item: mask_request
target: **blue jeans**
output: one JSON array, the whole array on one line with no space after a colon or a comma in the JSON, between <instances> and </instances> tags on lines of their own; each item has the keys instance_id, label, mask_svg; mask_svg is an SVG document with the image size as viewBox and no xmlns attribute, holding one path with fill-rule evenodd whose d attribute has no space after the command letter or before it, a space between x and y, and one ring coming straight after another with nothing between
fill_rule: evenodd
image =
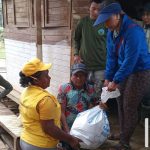
<instances>
[{"instance_id":1,"label":"blue jeans","mask_svg":"<svg viewBox=\"0 0 150 150\"><path fill-rule=\"evenodd\" d=\"M57 150L57 148L43 148L37 147L27 143L24 141L20 139L20 146L22 150Z\"/></svg>"}]
</instances>

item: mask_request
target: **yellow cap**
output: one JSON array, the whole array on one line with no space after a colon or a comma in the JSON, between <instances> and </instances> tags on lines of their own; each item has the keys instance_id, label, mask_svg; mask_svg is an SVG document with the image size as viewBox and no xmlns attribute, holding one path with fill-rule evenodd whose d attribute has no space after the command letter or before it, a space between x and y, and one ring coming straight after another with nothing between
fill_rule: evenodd
<instances>
[{"instance_id":1,"label":"yellow cap","mask_svg":"<svg viewBox=\"0 0 150 150\"><path fill-rule=\"evenodd\" d=\"M47 64L43 63L40 59L36 58L34 58L32 59L26 63L23 67L21 71L22 71L22 73L26 76L30 76L34 74L39 71L43 71L47 70L51 68L52 64Z\"/></svg>"}]
</instances>

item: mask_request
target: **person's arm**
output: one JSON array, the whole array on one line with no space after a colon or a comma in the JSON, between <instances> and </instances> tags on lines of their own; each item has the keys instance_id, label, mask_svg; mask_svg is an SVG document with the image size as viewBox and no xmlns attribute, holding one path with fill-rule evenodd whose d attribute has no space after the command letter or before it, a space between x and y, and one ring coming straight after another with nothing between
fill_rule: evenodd
<instances>
[{"instance_id":1,"label":"person's arm","mask_svg":"<svg viewBox=\"0 0 150 150\"><path fill-rule=\"evenodd\" d=\"M125 56L123 57L125 57L122 64L117 72L116 72L114 77L113 80L114 83L117 84L123 81L126 77L132 73L134 68L136 64L143 46L143 40L145 40L144 35L137 27L136 28L132 28L127 31L126 36L125 46L124 50Z\"/></svg>"},{"instance_id":2,"label":"person's arm","mask_svg":"<svg viewBox=\"0 0 150 150\"><path fill-rule=\"evenodd\" d=\"M11 84L7 81L0 75L0 86L2 86L4 88L0 94L0 99L3 98L13 90L13 88Z\"/></svg>"},{"instance_id":3,"label":"person's arm","mask_svg":"<svg viewBox=\"0 0 150 150\"><path fill-rule=\"evenodd\" d=\"M61 105L61 121L63 130L67 133L71 132L70 131L69 127L67 123L65 114L66 106L65 107L62 103Z\"/></svg>"},{"instance_id":4,"label":"person's arm","mask_svg":"<svg viewBox=\"0 0 150 150\"><path fill-rule=\"evenodd\" d=\"M54 120L61 119L56 115L58 115L56 109L59 109L56 107L60 107L55 105L57 104L55 103L54 102L50 97L47 97L45 98L39 102L37 109L40 117L40 120L41 126L44 132L50 136L56 139L67 142L68 143L76 150L78 149L79 145L79 140L76 138L68 134L62 130L56 125ZM56 118L57 117L59 118Z\"/></svg>"},{"instance_id":5,"label":"person's arm","mask_svg":"<svg viewBox=\"0 0 150 150\"><path fill-rule=\"evenodd\" d=\"M81 44L82 32L82 21L81 19L78 23L74 33L74 62L80 62L81 60L80 56L79 55L80 48Z\"/></svg>"},{"instance_id":6,"label":"person's arm","mask_svg":"<svg viewBox=\"0 0 150 150\"><path fill-rule=\"evenodd\" d=\"M42 128L45 133L50 135L52 137L56 139L58 139L62 141L64 141L70 144L73 149L78 150L79 148L79 141L78 139L74 137L69 134L68 134L59 128L54 124L54 120L50 119L52 120L41 120L41 122Z\"/></svg>"},{"instance_id":7,"label":"person's arm","mask_svg":"<svg viewBox=\"0 0 150 150\"><path fill-rule=\"evenodd\" d=\"M61 105L61 121L63 130L67 133L69 133L70 130L66 120L65 112L66 112L67 101L67 97L65 91L64 93L66 86L67 85L60 85L58 90L58 94L57 98L58 100Z\"/></svg>"}]
</instances>

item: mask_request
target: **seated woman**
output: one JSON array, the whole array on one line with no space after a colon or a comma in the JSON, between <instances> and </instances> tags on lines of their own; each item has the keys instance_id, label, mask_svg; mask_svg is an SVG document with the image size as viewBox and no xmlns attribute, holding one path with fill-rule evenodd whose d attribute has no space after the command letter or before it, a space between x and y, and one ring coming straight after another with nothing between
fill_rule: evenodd
<instances>
[{"instance_id":1,"label":"seated woman","mask_svg":"<svg viewBox=\"0 0 150 150\"><path fill-rule=\"evenodd\" d=\"M77 114L90 108L96 103L96 95L94 89L95 88L91 85L87 84L87 70L85 65L81 63L77 64L75 64L72 66L71 73L71 82L69 83L64 84L60 85L58 95L58 99L61 105L62 111L62 119L61 117L62 125L63 129L68 133L77 115Z\"/></svg>"},{"instance_id":2,"label":"seated woman","mask_svg":"<svg viewBox=\"0 0 150 150\"><path fill-rule=\"evenodd\" d=\"M96 101L96 96L93 85L91 85L87 84L87 70L85 65L81 63L77 64L75 64L72 66L71 73L71 82L64 84L60 85L58 95L58 99L61 105L62 110L62 114L61 118L62 126L63 130L68 134L74 121L77 115L77 114L90 108L96 104L97 100ZM63 143L63 146L68 150L72 150L70 146L65 143Z\"/></svg>"},{"instance_id":3,"label":"seated woman","mask_svg":"<svg viewBox=\"0 0 150 150\"><path fill-rule=\"evenodd\" d=\"M48 73L50 72L47 70L51 68L51 64L45 64L38 59L36 58L27 62L23 67L19 75L20 75L20 82L21 86L25 88L21 95L20 106L20 110L21 118L23 126L23 130L21 135L20 144L22 150L56 150L59 140L64 141L70 144L73 149L78 150L79 143L78 139L68 134L62 130L60 129L60 125L61 109L60 105L55 97L47 91L45 90L50 84L50 80L51 78Z\"/></svg>"}]
</instances>

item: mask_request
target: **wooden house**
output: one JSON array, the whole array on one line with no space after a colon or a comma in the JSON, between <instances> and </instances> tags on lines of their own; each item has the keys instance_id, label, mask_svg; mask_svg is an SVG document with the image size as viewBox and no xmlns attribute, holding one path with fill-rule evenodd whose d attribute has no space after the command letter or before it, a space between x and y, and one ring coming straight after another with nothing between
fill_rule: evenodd
<instances>
[{"instance_id":1,"label":"wooden house","mask_svg":"<svg viewBox=\"0 0 150 150\"><path fill-rule=\"evenodd\" d=\"M45 62L50 62L54 65L51 70L51 78L52 76L50 91L57 96L57 92L59 84L69 81L70 77L70 65L72 61L72 53L73 49L72 38L74 29L76 25L78 19L88 14L89 0L2 0L4 20L5 34L6 61L7 67L7 77L8 79L18 91L22 90L19 84L19 72L22 66L25 62L31 58L36 56L40 58ZM125 11L133 17L135 12L135 0L130 0L124 1L120 0L121 3ZM150 1L148 0L139 0L137 4L141 7L142 2Z\"/></svg>"},{"instance_id":2,"label":"wooden house","mask_svg":"<svg viewBox=\"0 0 150 150\"><path fill-rule=\"evenodd\" d=\"M50 72L52 78L51 82L50 91L57 96L57 92L59 84L69 81L70 77L70 66L72 57L72 41L73 31L77 22L77 20L84 16L88 13L88 0L26 0L3 0L2 2L3 6L5 41L6 56L7 74L7 78L17 90L20 91L22 90L19 84L19 72L23 64L28 60L33 57L37 57L41 58L45 62L52 62L53 66Z\"/></svg>"}]
</instances>

